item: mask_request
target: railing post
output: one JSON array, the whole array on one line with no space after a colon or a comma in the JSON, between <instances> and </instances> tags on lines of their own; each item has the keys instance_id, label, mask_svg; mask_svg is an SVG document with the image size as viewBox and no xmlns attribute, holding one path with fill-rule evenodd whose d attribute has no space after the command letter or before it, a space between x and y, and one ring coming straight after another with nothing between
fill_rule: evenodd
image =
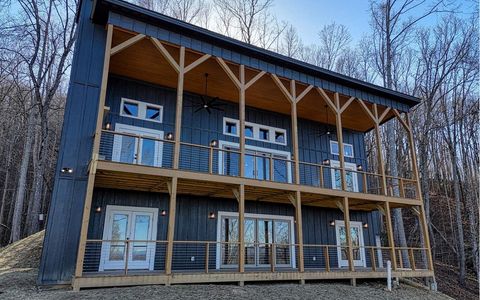
<instances>
[{"instance_id":1,"label":"railing post","mask_svg":"<svg viewBox=\"0 0 480 300\"><path fill-rule=\"evenodd\" d=\"M214 151L212 146L210 146L209 151L209 173L212 174L213 172L213 159Z\"/></svg>"},{"instance_id":2,"label":"railing post","mask_svg":"<svg viewBox=\"0 0 480 300\"><path fill-rule=\"evenodd\" d=\"M371 261L371 265L372 271L376 271L376 264L375 251L374 247L371 247L370 250Z\"/></svg>"},{"instance_id":3,"label":"railing post","mask_svg":"<svg viewBox=\"0 0 480 300\"><path fill-rule=\"evenodd\" d=\"M127 275L128 273L128 268L129 254L130 242L128 238L127 238L125 242L125 260L124 275Z\"/></svg>"},{"instance_id":4,"label":"railing post","mask_svg":"<svg viewBox=\"0 0 480 300\"><path fill-rule=\"evenodd\" d=\"M272 242L271 244L267 244L265 245L269 245L269 252L270 256L269 254L271 268L271 272L275 272L275 267L274 250L273 252L274 245Z\"/></svg>"},{"instance_id":5,"label":"railing post","mask_svg":"<svg viewBox=\"0 0 480 300\"><path fill-rule=\"evenodd\" d=\"M327 246L325 246L324 249L325 263L326 267L326 271L329 272L330 272L330 266L329 251L329 247Z\"/></svg>"},{"instance_id":6,"label":"railing post","mask_svg":"<svg viewBox=\"0 0 480 300\"><path fill-rule=\"evenodd\" d=\"M274 160L272 155L270 155L269 158L269 165L270 177L270 181L275 181L274 178Z\"/></svg>"},{"instance_id":7,"label":"railing post","mask_svg":"<svg viewBox=\"0 0 480 300\"><path fill-rule=\"evenodd\" d=\"M405 198L404 182L403 178L400 178L399 181L399 185L400 197Z\"/></svg>"},{"instance_id":8,"label":"railing post","mask_svg":"<svg viewBox=\"0 0 480 300\"><path fill-rule=\"evenodd\" d=\"M205 273L208 273L209 271L209 242L206 242L205 249L206 247L205 252L206 250L205 255Z\"/></svg>"},{"instance_id":9,"label":"railing post","mask_svg":"<svg viewBox=\"0 0 480 300\"><path fill-rule=\"evenodd\" d=\"M412 270L414 271L416 270L415 261L413 250L414 249L410 248L409 249L410 265Z\"/></svg>"},{"instance_id":10,"label":"railing post","mask_svg":"<svg viewBox=\"0 0 480 300\"><path fill-rule=\"evenodd\" d=\"M402 268L404 268L403 262L402 251L401 249L397 249L399 260L400 268L404 269Z\"/></svg>"},{"instance_id":11,"label":"railing post","mask_svg":"<svg viewBox=\"0 0 480 300\"><path fill-rule=\"evenodd\" d=\"M324 172L323 167L321 164L319 167L319 177L320 187L323 188L324 188Z\"/></svg>"},{"instance_id":12,"label":"railing post","mask_svg":"<svg viewBox=\"0 0 480 300\"><path fill-rule=\"evenodd\" d=\"M135 155L134 153L135 164L140 164L140 157L141 155L140 150L141 138L142 140L141 136L137 136L139 137L135 137Z\"/></svg>"},{"instance_id":13,"label":"railing post","mask_svg":"<svg viewBox=\"0 0 480 300\"><path fill-rule=\"evenodd\" d=\"M367 179L367 175L366 173L362 173L363 177L362 175L363 181L363 187L364 193L366 193L367 195L368 191Z\"/></svg>"}]
</instances>

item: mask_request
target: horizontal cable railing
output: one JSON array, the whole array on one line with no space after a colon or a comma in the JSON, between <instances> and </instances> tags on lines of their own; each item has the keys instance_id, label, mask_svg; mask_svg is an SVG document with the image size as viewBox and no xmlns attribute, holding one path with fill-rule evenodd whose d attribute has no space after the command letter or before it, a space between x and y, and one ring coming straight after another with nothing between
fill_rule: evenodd
<instances>
[{"instance_id":1,"label":"horizontal cable railing","mask_svg":"<svg viewBox=\"0 0 480 300\"><path fill-rule=\"evenodd\" d=\"M165 274L167 241L159 240L93 240L87 240L83 263L83 274L128 275L157 274ZM173 241L172 264L172 273L184 273L239 272L240 246L239 241L229 242L205 241ZM298 271L300 267L299 255L301 249L298 244L282 243L260 243L245 241L244 246L244 266L245 272L272 272L285 270ZM328 272L342 271L349 268L349 250L347 246L329 245L303 244L303 263L305 271ZM366 246L353 246L352 252L355 271L385 271L388 261L392 261L392 252L390 247ZM428 270L425 255L426 248L396 248L397 270L409 271Z\"/></svg>"},{"instance_id":2,"label":"horizontal cable railing","mask_svg":"<svg viewBox=\"0 0 480 300\"><path fill-rule=\"evenodd\" d=\"M174 157L174 142L171 136L162 137L121 132L109 130L102 130L99 153L99 159L124 163L166 168L172 168ZM179 160L179 169L183 170L227 176L240 176L240 150L232 148L223 148L218 146L218 140L210 145L201 145L184 142L180 142ZM416 191L417 187L416 180L390 176L385 176L387 192L384 192L382 175L357 169L345 168L346 191L381 195L385 194L389 196L416 199L418 195ZM297 182L295 177L296 161L274 153L268 153L254 152L247 150L244 157L244 178L284 183L293 183ZM330 165L330 160L323 163L299 162L299 184L331 189L342 189L342 168Z\"/></svg>"}]
</instances>

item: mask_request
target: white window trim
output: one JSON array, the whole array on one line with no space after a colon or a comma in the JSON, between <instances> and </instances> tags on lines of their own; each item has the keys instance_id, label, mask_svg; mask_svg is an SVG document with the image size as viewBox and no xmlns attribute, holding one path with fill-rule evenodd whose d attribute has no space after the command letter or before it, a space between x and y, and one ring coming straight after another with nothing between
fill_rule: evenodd
<instances>
[{"instance_id":1,"label":"white window trim","mask_svg":"<svg viewBox=\"0 0 480 300\"><path fill-rule=\"evenodd\" d=\"M253 127L253 137L245 137L246 139L253 140L281 145L287 145L287 133L286 129L278 128L260 124L248 122L245 122L245 126ZM231 118L225 117L223 119L223 134L230 136L239 137L239 131L240 129L239 120ZM226 124L227 122L236 124L237 134L228 133L226 130ZM260 134L259 136L260 129L264 129L268 130L269 134L269 140L260 139ZM275 133L278 132L283 133L284 137L284 141L283 143L275 141Z\"/></svg>"},{"instance_id":2,"label":"white window trim","mask_svg":"<svg viewBox=\"0 0 480 300\"><path fill-rule=\"evenodd\" d=\"M120 123L115 123L115 132L123 132L136 134L140 136L156 138L163 139L164 135L163 131L138 126L134 126ZM120 162L120 157L121 153L117 150L121 148L121 142L123 137L122 135L116 134L114 138L112 153L112 161ZM157 155L154 159L154 167L162 167L163 151L163 142L155 141L155 150ZM141 149L135 149L137 156L134 163L138 163L139 157L138 153L141 153ZM141 163L141 156L140 158L140 165Z\"/></svg>"},{"instance_id":3,"label":"white window trim","mask_svg":"<svg viewBox=\"0 0 480 300\"><path fill-rule=\"evenodd\" d=\"M275 215L264 214L260 214L244 213L245 218L262 219L284 220L290 222L290 229L291 251L290 260L292 268L296 268L295 241L295 224L293 216ZM239 266L237 265L225 266L221 264L221 222L223 217L234 217L239 218L239 212L233 212L219 211L217 215L217 235L216 258L216 269L233 267L234 268Z\"/></svg>"},{"instance_id":4,"label":"white window trim","mask_svg":"<svg viewBox=\"0 0 480 300\"><path fill-rule=\"evenodd\" d=\"M345 169L353 171L352 173L353 189L354 192L359 192L358 181L358 177L356 172L357 168L356 164L347 162L345 162ZM331 178L332 188L335 189L340 189L342 188L337 188L335 178L335 174L336 168L340 168L340 162L336 160L331 160L329 165L333 168L330 169L331 174Z\"/></svg>"},{"instance_id":5,"label":"white window trim","mask_svg":"<svg viewBox=\"0 0 480 300\"><path fill-rule=\"evenodd\" d=\"M246 150L251 150L268 153L280 155L286 157L287 169L287 182L292 183L292 168L290 160L291 160L291 153L289 152L273 149L268 148L246 145L245 144ZM226 151L218 151L218 174L224 175L223 160L223 155ZM224 150L225 146L235 147L239 148L239 144L234 142L224 141L219 141L219 149ZM254 179L256 178L251 178Z\"/></svg>"},{"instance_id":6,"label":"white window trim","mask_svg":"<svg viewBox=\"0 0 480 300\"><path fill-rule=\"evenodd\" d=\"M154 122L157 123L162 123L163 121L163 106L146 102L131 99L125 98L121 98L120 115L126 117L137 119ZM123 110L124 102L129 102L134 103L138 105L138 116L133 116L125 114L124 114ZM160 109L159 110L159 120L153 120L146 117L146 112L147 106Z\"/></svg>"},{"instance_id":7,"label":"white window trim","mask_svg":"<svg viewBox=\"0 0 480 300\"><path fill-rule=\"evenodd\" d=\"M354 260L354 266L359 267L366 267L366 261L364 241L363 230L363 226L362 222L350 221L350 227L359 227L360 251L360 260ZM337 249L337 259L339 268L344 267L348 267L348 260L342 260L341 257L340 238L339 233L339 229L341 226L345 227L345 222L342 220L335 220L335 226Z\"/></svg>"},{"instance_id":8,"label":"white window trim","mask_svg":"<svg viewBox=\"0 0 480 300\"><path fill-rule=\"evenodd\" d=\"M343 143L344 147L344 148L348 146L351 147L352 151L351 150L352 155L348 155L344 155L345 157L354 158L354 148L352 144L347 143ZM332 147L333 144L337 144L337 147L339 150L338 146L338 142L336 141L330 141L330 150L331 154L335 155L339 155L338 151L337 153L333 152ZM344 153L345 154L345 150Z\"/></svg>"},{"instance_id":9,"label":"white window trim","mask_svg":"<svg viewBox=\"0 0 480 300\"><path fill-rule=\"evenodd\" d=\"M124 211L130 213L135 212L139 212L152 213L153 217L151 223L151 240L154 241L157 239L158 215L158 208L143 207L127 206L107 205L105 212L104 228L103 232L102 239L103 240L109 239L109 229L107 225L110 224L110 220L114 211ZM108 242L103 242L102 245L101 255L99 267L99 271L104 271L105 267L105 263L108 257L110 247ZM150 270L154 270L155 255L156 243L149 243L147 246L147 253L149 253L148 268ZM130 266L129 269L135 269L135 266Z\"/></svg>"}]
</instances>

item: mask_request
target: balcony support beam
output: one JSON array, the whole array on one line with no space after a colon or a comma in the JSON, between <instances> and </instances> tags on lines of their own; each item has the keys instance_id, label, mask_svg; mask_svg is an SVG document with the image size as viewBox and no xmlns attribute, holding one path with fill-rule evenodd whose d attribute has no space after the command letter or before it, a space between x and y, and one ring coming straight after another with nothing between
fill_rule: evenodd
<instances>
[{"instance_id":1,"label":"balcony support beam","mask_svg":"<svg viewBox=\"0 0 480 300\"><path fill-rule=\"evenodd\" d=\"M304 272L304 256L303 237L303 233L302 210L301 195L300 191L296 191L295 194L295 210L296 232L298 248L298 259L299 257L298 266L299 272Z\"/></svg>"},{"instance_id":2,"label":"balcony support beam","mask_svg":"<svg viewBox=\"0 0 480 300\"><path fill-rule=\"evenodd\" d=\"M176 201L178 181L178 177L173 177L171 181L169 191L170 191L169 210L168 218L167 239L167 246L165 258L165 272L167 275L171 274L172 267L173 249L173 244L175 227L176 209Z\"/></svg>"},{"instance_id":3,"label":"balcony support beam","mask_svg":"<svg viewBox=\"0 0 480 300\"><path fill-rule=\"evenodd\" d=\"M113 32L113 24L107 24L107 33L104 57L101 86L98 105L96 127L93 142L92 158L90 164L89 172L85 196L80 235L77 256L75 273L75 277L78 277L82 276L88 228L95 181L96 168L97 164L100 145L101 131L103 126L104 111L107 88L108 77L111 53L111 49Z\"/></svg>"},{"instance_id":4,"label":"balcony support beam","mask_svg":"<svg viewBox=\"0 0 480 300\"><path fill-rule=\"evenodd\" d=\"M396 257L395 244L394 239L392 222L391 217L390 204L387 200L384 204L384 213L386 220L387 234L390 248L392 265L393 270L397 269Z\"/></svg>"}]
</instances>

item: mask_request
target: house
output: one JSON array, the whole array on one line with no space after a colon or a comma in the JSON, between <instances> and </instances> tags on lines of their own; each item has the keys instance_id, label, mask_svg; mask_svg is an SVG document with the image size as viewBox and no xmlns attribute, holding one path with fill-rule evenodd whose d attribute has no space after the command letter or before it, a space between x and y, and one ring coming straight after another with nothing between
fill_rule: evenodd
<instances>
[{"instance_id":1,"label":"house","mask_svg":"<svg viewBox=\"0 0 480 300\"><path fill-rule=\"evenodd\" d=\"M389 260L395 277L433 277L433 266L414 150L414 140L407 112L419 102L417 98L348 77L267 51L119 0L82 0L78 17L78 40L74 55L60 150L39 275L39 284L71 284L77 290L84 287L212 282L236 282L290 280L349 279L386 277ZM386 173L379 126L396 117L408 134L410 178L394 177ZM418 234L424 236L425 246L421 245L420 238L409 238L407 247L396 245L391 210L396 208L411 209L418 218ZM376 149L367 157L364 138L370 131L376 139Z\"/></svg>"}]
</instances>

